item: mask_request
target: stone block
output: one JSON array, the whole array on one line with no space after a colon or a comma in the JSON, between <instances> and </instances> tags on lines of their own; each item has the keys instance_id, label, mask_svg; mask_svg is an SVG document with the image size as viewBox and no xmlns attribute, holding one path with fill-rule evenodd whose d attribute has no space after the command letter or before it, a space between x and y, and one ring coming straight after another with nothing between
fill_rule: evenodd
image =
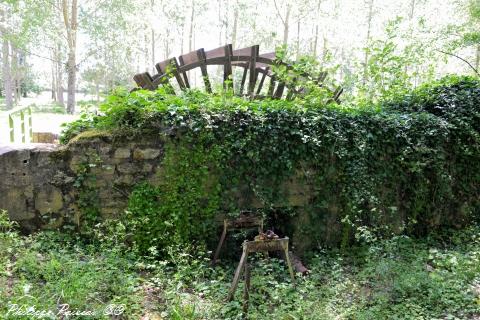
<instances>
[{"instance_id":1,"label":"stone block","mask_svg":"<svg viewBox=\"0 0 480 320\"><path fill-rule=\"evenodd\" d=\"M10 188L4 192L0 192L0 209L5 210L8 212L10 219L18 221L21 220L25 220L35 218L35 213L27 208L27 203L30 199L25 195L22 189L18 188Z\"/></svg>"},{"instance_id":2,"label":"stone block","mask_svg":"<svg viewBox=\"0 0 480 320\"><path fill-rule=\"evenodd\" d=\"M121 176L116 179L115 179L114 183L118 185L124 184L125 185L132 185L134 182L134 178L132 175L126 174Z\"/></svg>"},{"instance_id":3,"label":"stone block","mask_svg":"<svg viewBox=\"0 0 480 320\"><path fill-rule=\"evenodd\" d=\"M123 210L119 208L115 207L104 207L100 208L100 213L103 218L114 218L119 216L122 214Z\"/></svg>"},{"instance_id":4,"label":"stone block","mask_svg":"<svg viewBox=\"0 0 480 320\"><path fill-rule=\"evenodd\" d=\"M147 148L143 149L135 148L133 154L133 158L136 160L149 160L157 158L160 154L160 150L159 149Z\"/></svg>"},{"instance_id":5,"label":"stone block","mask_svg":"<svg viewBox=\"0 0 480 320\"><path fill-rule=\"evenodd\" d=\"M67 207L66 212L67 216L70 217L71 221L76 225L78 226L80 225L81 215L81 211L77 204L73 203L72 203Z\"/></svg>"},{"instance_id":6,"label":"stone block","mask_svg":"<svg viewBox=\"0 0 480 320\"><path fill-rule=\"evenodd\" d=\"M126 159L130 158L131 154L131 150L127 148L117 148L114 153L114 158L117 159Z\"/></svg>"},{"instance_id":7,"label":"stone block","mask_svg":"<svg viewBox=\"0 0 480 320\"><path fill-rule=\"evenodd\" d=\"M63 216L60 216L56 217L49 217L48 221L45 222L47 223L43 225L40 227L44 230L54 230L59 228L63 225L64 221L64 217Z\"/></svg>"},{"instance_id":8,"label":"stone block","mask_svg":"<svg viewBox=\"0 0 480 320\"><path fill-rule=\"evenodd\" d=\"M35 209L42 215L49 213L55 213L60 211L63 207L63 200L61 191L59 189L52 186L45 186L40 190L36 193L34 201L35 205Z\"/></svg>"},{"instance_id":9,"label":"stone block","mask_svg":"<svg viewBox=\"0 0 480 320\"><path fill-rule=\"evenodd\" d=\"M64 172L59 170L57 170L55 174L52 178L50 182L52 184L56 186L63 186L73 184L75 181L75 177L69 176Z\"/></svg>"},{"instance_id":10,"label":"stone block","mask_svg":"<svg viewBox=\"0 0 480 320\"><path fill-rule=\"evenodd\" d=\"M79 155L75 154L77 155L73 155L70 161L69 165L70 169L74 172L77 172L82 165L88 162L88 159L83 154Z\"/></svg>"},{"instance_id":11,"label":"stone block","mask_svg":"<svg viewBox=\"0 0 480 320\"><path fill-rule=\"evenodd\" d=\"M147 172L147 173L152 171L153 167L153 165L148 163L145 163L142 168L142 172Z\"/></svg>"},{"instance_id":12,"label":"stone block","mask_svg":"<svg viewBox=\"0 0 480 320\"><path fill-rule=\"evenodd\" d=\"M128 163L121 163L117 165L117 171L123 174L130 174L135 173L141 170L138 166L132 163Z\"/></svg>"},{"instance_id":13,"label":"stone block","mask_svg":"<svg viewBox=\"0 0 480 320\"><path fill-rule=\"evenodd\" d=\"M84 181L85 186L92 188L106 188L104 187L108 186L108 182L105 180L96 176L92 179L88 179Z\"/></svg>"},{"instance_id":14,"label":"stone block","mask_svg":"<svg viewBox=\"0 0 480 320\"><path fill-rule=\"evenodd\" d=\"M152 174L149 177L148 175L147 181L148 183L154 186L159 186L163 180L163 177L161 173L161 170L158 170Z\"/></svg>"},{"instance_id":15,"label":"stone block","mask_svg":"<svg viewBox=\"0 0 480 320\"><path fill-rule=\"evenodd\" d=\"M110 181L112 180L115 173L115 166L111 165L98 165L97 167L91 168L90 173L98 179L96 180L102 180L102 179Z\"/></svg>"},{"instance_id":16,"label":"stone block","mask_svg":"<svg viewBox=\"0 0 480 320\"><path fill-rule=\"evenodd\" d=\"M108 155L110 153L111 149L111 147L107 145L105 146L100 146L99 149L99 153L102 155Z\"/></svg>"}]
</instances>

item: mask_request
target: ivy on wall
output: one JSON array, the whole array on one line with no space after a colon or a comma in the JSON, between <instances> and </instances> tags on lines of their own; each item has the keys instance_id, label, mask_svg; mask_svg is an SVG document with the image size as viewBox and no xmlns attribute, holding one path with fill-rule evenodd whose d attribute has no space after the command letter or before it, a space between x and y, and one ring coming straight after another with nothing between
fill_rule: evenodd
<instances>
[{"instance_id":1,"label":"ivy on wall","mask_svg":"<svg viewBox=\"0 0 480 320\"><path fill-rule=\"evenodd\" d=\"M461 226L480 215L480 80L466 77L451 77L424 86L406 95L399 96L377 105L357 107L319 104L314 93L293 101L266 100L256 101L191 91L181 96L170 96L161 91L120 92L109 97L103 107L104 116L87 117L66 127L63 137L65 143L81 131L90 129L107 130L118 136L156 136L167 141L167 150L162 165L160 186L140 188L148 194L134 191L130 200L130 216L144 218L136 228L150 236L149 232L184 241L208 237L212 218L219 211L234 212L244 206L239 199L252 198L266 208L278 207L282 202L283 210L303 215L302 234L311 245L323 243L347 243L353 239L366 241L400 232L420 234L441 226ZM284 184L293 178L299 178L308 190L308 203L299 208L287 204ZM153 214L163 219L164 225L152 226L150 218Z\"/></svg>"},{"instance_id":2,"label":"ivy on wall","mask_svg":"<svg viewBox=\"0 0 480 320\"><path fill-rule=\"evenodd\" d=\"M216 171L216 155L215 150L207 149L201 144L188 143L186 139L181 141L172 141L166 145L166 155L162 162L162 168L154 179L158 182L153 185L149 183L140 184L134 189L129 199L128 208L124 220L138 250L143 253L151 251L152 246L155 250L167 248L170 244L188 244L193 240L207 239L217 231L213 226L215 215L219 209L219 202L220 186L215 174L211 174Z\"/></svg>"}]
</instances>

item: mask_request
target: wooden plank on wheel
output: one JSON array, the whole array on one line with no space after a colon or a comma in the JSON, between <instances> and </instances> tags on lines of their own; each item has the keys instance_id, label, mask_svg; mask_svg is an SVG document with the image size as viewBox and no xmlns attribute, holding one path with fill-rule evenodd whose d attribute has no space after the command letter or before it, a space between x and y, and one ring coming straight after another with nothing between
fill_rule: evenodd
<instances>
[{"instance_id":1,"label":"wooden plank on wheel","mask_svg":"<svg viewBox=\"0 0 480 320\"><path fill-rule=\"evenodd\" d=\"M170 75L169 78L173 75L177 81L178 84L181 89L181 90L185 90L186 88L185 84L179 73L179 66L177 61L176 58L171 58L158 63L157 63L155 67L160 74Z\"/></svg>"},{"instance_id":2,"label":"wooden plank on wheel","mask_svg":"<svg viewBox=\"0 0 480 320\"><path fill-rule=\"evenodd\" d=\"M203 80L205 85L205 88L208 93L212 93L212 90L210 81L208 75L206 63L206 57L205 52L203 48L197 50L198 62L199 62Z\"/></svg>"},{"instance_id":3,"label":"wooden plank on wheel","mask_svg":"<svg viewBox=\"0 0 480 320\"><path fill-rule=\"evenodd\" d=\"M257 58L259 54L259 45L254 45L256 46L252 46L252 50L251 55L249 66L249 80L248 91L248 95L252 97L254 96L254 91L257 78L256 68L256 64Z\"/></svg>"}]
</instances>

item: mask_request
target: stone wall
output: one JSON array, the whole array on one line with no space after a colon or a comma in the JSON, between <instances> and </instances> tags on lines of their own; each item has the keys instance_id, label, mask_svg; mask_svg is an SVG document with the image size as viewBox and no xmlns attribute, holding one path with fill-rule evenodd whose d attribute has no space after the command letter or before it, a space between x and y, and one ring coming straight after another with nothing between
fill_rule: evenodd
<instances>
[{"instance_id":1,"label":"stone wall","mask_svg":"<svg viewBox=\"0 0 480 320\"><path fill-rule=\"evenodd\" d=\"M163 144L160 140L148 139L144 142L132 141L114 141L107 135L98 134L80 138L66 146L61 146L50 144L25 144L0 146L0 176L2 180L0 184L0 208L8 211L10 218L17 221L25 231L59 227L68 219L78 223L80 216L79 201L82 183L96 190L99 210L103 217L115 217L122 213L126 206L129 192L135 184L145 180L155 183L157 171L163 155Z\"/></svg>"},{"instance_id":2,"label":"stone wall","mask_svg":"<svg viewBox=\"0 0 480 320\"><path fill-rule=\"evenodd\" d=\"M86 132L65 146L50 144L34 144L0 145L0 209L6 209L11 219L17 221L24 232L32 232L37 230L58 228L65 224L76 225L81 224L82 206L88 205L85 200L95 202L91 205L98 208L103 218L116 218L124 212L130 192L136 184L146 181L154 185L159 184L161 165L164 153L164 143L159 136L134 140L116 140L104 133ZM301 207L307 203L308 189L300 182L293 179L283 186L288 191L282 205ZM260 202L249 194L238 195L239 207L258 207ZM81 197L86 187L94 191L95 197ZM298 220L301 224L303 218L299 215ZM309 242L302 239L303 246Z\"/></svg>"},{"instance_id":3,"label":"stone wall","mask_svg":"<svg viewBox=\"0 0 480 320\"><path fill-rule=\"evenodd\" d=\"M161 177L162 161L164 154L164 141L159 136L136 139L114 139L109 134L98 132L85 132L74 139L66 147L50 144L30 144L0 146L0 209L7 210L12 220L17 220L25 233L37 230L58 228L65 224L72 225L79 225L86 206L94 206L103 218L114 218L120 216L125 210L130 192L136 184L146 181L154 185L159 184ZM341 214L336 197L333 193L325 207L315 209L315 221L311 221L311 217L306 211L313 191L304 178L314 174L304 167L299 173L283 185L285 195L276 206L297 208L295 217L272 222L278 228L284 228L292 240L294 249L300 254L306 249L326 244L337 245L342 239ZM237 199L239 207L251 208L260 206L260 202L247 190L239 193ZM385 224L401 232L405 217L399 214L385 220ZM87 189L94 194L86 194L81 194ZM321 235L313 238L312 234Z\"/></svg>"}]
</instances>

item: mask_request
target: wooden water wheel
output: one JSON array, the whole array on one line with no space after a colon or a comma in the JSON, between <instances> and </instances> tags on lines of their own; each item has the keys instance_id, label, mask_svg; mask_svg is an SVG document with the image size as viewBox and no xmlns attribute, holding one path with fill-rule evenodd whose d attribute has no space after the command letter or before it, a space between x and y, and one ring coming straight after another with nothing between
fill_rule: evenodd
<instances>
[{"instance_id":1,"label":"wooden water wheel","mask_svg":"<svg viewBox=\"0 0 480 320\"><path fill-rule=\"evenodd\" d=\"M305 90L297 85L289 84L277 78L273 70L273 66L285 65L287 70L292 70L292 66L286 64L275 59L275 52L259 54L259 45L233 50L232 45L230 44L208 51L201 49L179 56L178 60L174 57L156 64L157 74L151 75L147 72L134 75L134 79L140 89L154 90L161 86L174 95L176 86L180 90L185 90L192 87L192 82L189 78L189 71L196 69L200 70L206 92L213 93L212 82L207 70L207 66L223 66L223 88L233 90L236 95L252 98L269 98L291 100L296 96L301 95ZM343 91L341 87L331 89L327 88L331 94L331 99L336 102L340 102L339 98ZM240 80L235 86L233 75L234 66L244 69ZM321 87L325 86L324 81L327 75L324 71L312 81ZM312 78L308 73L301 76ZM267 89L266 82L267 76L269 80ZM172 81L177 82L172 85Z\"/></svg>"}]
</instances>

